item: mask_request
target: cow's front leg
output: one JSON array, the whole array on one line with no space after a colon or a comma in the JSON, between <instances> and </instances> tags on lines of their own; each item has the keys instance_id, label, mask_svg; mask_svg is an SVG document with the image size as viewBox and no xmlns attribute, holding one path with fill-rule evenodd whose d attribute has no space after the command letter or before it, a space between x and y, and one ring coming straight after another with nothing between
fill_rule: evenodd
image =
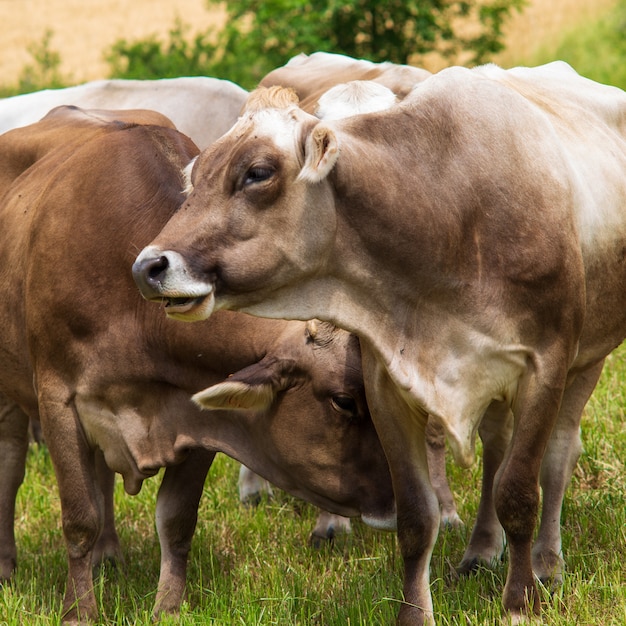
<instances>
[{"instance_id":1,"label":"cow's front leg","mask_svg":"<svg viewBox=\"0 0 626 626\"><path fill-rule=\"evenodd\" d=\"M513 408L514 424L512 440L496 478L494 493L495 508L501 524L505 531L509 550L509 565L502 603L515 623L528 614L540 614L540 598L532 569L531 548L539 507L539 474L546 447L557 417L565 383L566 369L557 367L551 369L548 362L541 362L537 356L534 368L528 371L521 385ZM565 355L552 355L552 363L569 363Z\"/></svg>"},{"instance_id":2,"label":"cow's front leg","mask_svg":"<svg viewBox=\"0 0 626 626\"><path fill-rule=\"evenodd\" d=\"M376 363L375 358L364 347L363 352L363 366L368 405L389 464L397 510L397 534L404 566L404 601L398 614L398 624L405 626L419 626L433 623L433 608L430 590L430 563L439 528L440 515L438 499L430 483L426 444L426 434L427 414L413 411L398 394L386 371Z\"/></svg>"},{"instance_id":3,"label":"cow's front leg","mask_svg":"<svg viewBox=\"0 0 626 626\"><path fill-rule=\"evenodd\" d=\"M193 449L182 463L167 468L158 494L156 513L156 520L161 549L161 563L159 583L154 609L155 618L160 613L177 613L180 609L185 587L188 556L197 520L198 507L206 477L216 453L200 449Z\"/></svg>"},{"instance_id":4,"label":"cow's front leg","mask_svg":"<svg viewBox=\"0 0 626 626\"><path fill-rule=\"evenodd\" d=\"M10 578L16 566L17 554L14 531L15 504L17 492L24 479L26 458L28 443L28 431L29 419L23 411L15 404L0 394L0 474L1 478L0 483L0 583Z\"/></svg>"},{"instance_id":5,"label":"cow's front leg","mask_svg":"<svg viewBox=\"0 0 626 626\"><path fill-rule=\"evenodd\" d=\"M57 480L62 512L62 526L68 554L68 578L63 605L63 622L68 623L84 623L97 618L98 613L92 578L92 550L102 530L104 511L103 494L97 481L94 450L90 448L86 441L73 405L66 399L70 394L60 397L59 383L49 383L49 389L56 389L58 394L54 396L42 391L48 386L39 378L39 409L44 436L49 449Z\"/></svg>"}]
</instances>

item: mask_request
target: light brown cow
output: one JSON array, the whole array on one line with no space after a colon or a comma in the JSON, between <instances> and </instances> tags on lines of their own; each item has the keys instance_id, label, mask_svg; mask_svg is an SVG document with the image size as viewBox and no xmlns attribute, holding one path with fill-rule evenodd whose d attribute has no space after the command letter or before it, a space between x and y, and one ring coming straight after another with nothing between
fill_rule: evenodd
<instances>
[{"instance_id":1,"label":"light brown cow","mask_svg":"<svg viewBox=\"0 0 626 626\"><path fill-rule=\"evenodd\" d=\"M0 253L2 308L0 391L30 415L39 414L58 480L70 573L64 603L66 622L97 616L90 569L95 544L103 524L103 497L97 483L97 463L100 449L109 467L122 475L127 492L137 494L144 479L166 466L157 504L157 525L162 550L161 571L154 612L177 610L183 593L186 563L205 477L216 450L233 456L287 491L337 513L377 520L389 517L395 508L388 467L365 404L358 338L322 322L312 334L304 322L266 321L225 311L202 327L170 323L137 293L130 270L135 253L158 233L183 200L183 168L198 150L187 137L167 127L139 125L135 122L165 122L157 113L85 112L64 106L32 126L8 132L0 137L1 203ZM189 399L191 394L223 379L227 373L234 373L225 384L245 390L256 410L203 412ZM13 439L18 466L23 472L24 415L10 410L18 434ZM123 294L101 291L112 273L124 287ZM11 553L2 567L12 568Z\"/></svg>"},{"instance_id":2,"label":"light brown cow","mask_svg":"<svg viewBox=\"0 0 626 626\"><path fill-rule=\"evenodd\" d=\"M270 72L258 84L263 87L284 86L293 88L299 97L301 108L315 114L320 97L334 86L354 81L370 81L387 88L401 100L409 94L416 84L420 83L432 74L426 70L412 66L389 63L376 63L343 55L324 52L316 52L310 55L301 54L294 57L285 65Z\"/></svg>"},{"instance_id":3,"label":"light brown cow","mask_svg":"<svg viewBox=\"0 0 626 626\"><path fill-rule=\"evenodd\" d=\"M264 91L249 100L247 113L226 136L197 160L192 176L194 189L185 205L135 263L135 276L146 298L167 299L166 313L173 319L202 320L218 309L235 309L266 317L320 317L361 336L368 402L389 461L397 503L399 541L405 565L404 596L399 622L417 625L434 620L428 583L430 557L437 533L438 505L428 481L424 431L428 413L443 425L456 460L464 466L473 460L475 435L483 415L498 402L511 409L514 416L513 436L494 484L495 509L506 536L511 560L502 601L514 620L541 607L533 575L531 550L539 500L538 484L543 460L564 475L579 449L575 406L587 396L605 356L622 341L626 332L624 241L626 237L626 95L621 90L587 81L562 62L536 68L449 68L423 81L403 102L387 111L324 123L303 112L287 94Z\"/></svg>"}]
</instances>

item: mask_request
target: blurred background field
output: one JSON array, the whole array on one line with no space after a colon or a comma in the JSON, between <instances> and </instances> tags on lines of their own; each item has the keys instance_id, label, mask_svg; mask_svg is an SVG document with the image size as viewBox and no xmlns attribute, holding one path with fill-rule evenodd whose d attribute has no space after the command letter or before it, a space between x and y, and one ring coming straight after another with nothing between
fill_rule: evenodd
<instances>
[{"instance_id":1,"label":"blurred background field","mask_svg":"<svg viewBox=\"0 0 626 626\"><path fill-rule=\"evenodd\" d=\"M47 37L48 50L59 54L59 73L68 85L108 77L112 70L105 57L115 43L120 40L131 42L151 38L164 39L178 23L187 41L211 28L218 30L223 27L226 19L225 5L204 0L21 0L0 0L0 88L17 84L25 66L33 63L32 51ZM622 67L626 13L623 0L528 0L521 13L514 11L503 27L505 50L494 55L492 60L506 67L524 64L537 64L560 58L571 62L579 72L615 84L620 84L626 72ZM431 54L420 58L421 64L434 71L449 63Z\"/></svg>"}]
</instances>

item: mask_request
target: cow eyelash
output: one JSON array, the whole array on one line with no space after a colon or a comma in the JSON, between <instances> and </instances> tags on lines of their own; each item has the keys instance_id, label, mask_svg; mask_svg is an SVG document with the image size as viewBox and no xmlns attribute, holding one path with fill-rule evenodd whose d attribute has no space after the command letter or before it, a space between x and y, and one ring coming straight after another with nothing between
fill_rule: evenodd
<instances>
[{"instance_id":1,"label":"cow eyelash","mask_svg":"<svg viewBox=\"0 0 626 626\"><path fill-rule=\"evenodd\" d=\"M247 171L244 182L244 186L245 186L261 182L267 180L273 176L275 170L270 167L254 166L256 167L252 167Z\"/></svg>"},{"instance_id":2,"label":"cow eyelash","mask_svg":"<svg viewBox=\"0 0 626 626\"><path fill-rule=\"evenodd\" d=\"M350 417L355 417L357 414L357 407L355 399L351 396L347 394L336 394L331 397L331 404L336 411L342 414L349 414Z\"/></svg>"}]
</instances>

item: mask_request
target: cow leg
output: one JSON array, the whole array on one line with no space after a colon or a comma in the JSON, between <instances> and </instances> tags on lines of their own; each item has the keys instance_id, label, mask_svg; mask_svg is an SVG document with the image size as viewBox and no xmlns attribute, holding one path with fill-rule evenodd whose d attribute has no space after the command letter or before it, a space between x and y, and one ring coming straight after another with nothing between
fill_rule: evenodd
<instances>
[{"instance_id":1,"label":"cow leg","mask_svg":"<svg viewBox=\"0 0 626 626\"><path fill-rule=\"evenodd\" d=\"M493 567L501 557L505 547L505 535L496 513L493 495L494 479L504 457L505 452L510 442L513 423L512 414L504 402L493 402L487 410L479 427L479 434L483 443L483 475L480 501L477 516L468 545L457 571L461 574L467 574L479 567Z\"/></svg>"},{"instance_id":2,"label":"cow leg","mask_svg":"<svg viewBox=\"0 0 626 626\"><path fill-rule=\"evenodd\" d=\"M310 544L315 548L320 548L326 541L331 541L339 534L349 534L351 531L351 524L350 519L345 517L320 510L316 523L309 540Z\"/></svg>"},{"instance_id":3,"label":"cow leg","mask_svg":"<svg viewBox=\"0 0 626 626\"><path fill-rule=\"evenodd\" d=\"M242 464L240 467L238 483L239 497L241 502L246 505L255 506L259 504L264 493L269 497L273 497L273 491L269 482Z\"/></svg>"},{"instance_id":4,"label":"cow leg","mask_svg":"<svg viewBox=\"0 0 626 626\"><path fill-rule=\"evenodd\" d=\"M104 513L104 498L97 480L94 450L88 446L74 408L66 399L72 395L68 392L61 396L64 390L57 380L44 382L41 378L38 382L39 389L55 389L60 395L44 394L40 392L39 405L42 428L55 470L62 510L62 526L68 554L68 580L63 605L63 621L69 623L82 623L96 619L98 613L92 578L92 551L102 529Z\"/></svg>"},{"instance_id":5,"label":"cow leg","mask_svg":"<svg viewBox=\"0 0 626 626\"><path fill-rule=\"evenodd\" d=\"M20 407L0 394L0 475L2 479L0 483L0 583L10 578L16 566L17 554L14 531L15 503L18 490L24 479L27 449L28 449L28 431L29 419Z\"/></svg>"},{"instance_id":6,"label":"cow leg","mask_svg":"<svg viewBox=\"0 0 626 626\"><path fill-rule=\"evenodd\" d=\"M119 538L115 527L114 506L114 497L115 473L109 469L104 460L103 454L98 450L96 453L96 469L98 480L104 499L104 510L103 529L93 549L93 564L100 564L106 561L113 563L123 563L123 557Z\"/></svg>"},{"instance_id":7,"label":"cow leg","mask_svg":"<svg viewBox=\"0 0 626 626\"><path fill-rule=\"evenodd\" d=\"M505 531L509 552L509 566L503 596L503 606L510 613L512 621L517 622L529 613L540 614L540 599L532 570L531 553L532 542L539 508L539 476L542 460L553 428L556 422L564 389L566 374L565 367L558 367L558 363L569 363L568 355L555 352L549 356L555 367L551 368L547 358L544 362L536 355L536 369L527 372L525 381L521 381L513 411L514 415L514 429L512 440L496 478L494 489L494 499L497 515ZM541 377L536 373L541 370Z\"/></svg>"},{"instance_id":8,"label":"cow leg","mask_svg":"<svg viewBox=\"0 0 626 626\"><path fill-rule=\"evenodd\" d=\"M206 477L216 454L202 449L193 449L183 463L173 466L167 467L158 494L156 512L156 521L161 549L161 562L159 584L153 612L156 618L160 613L177 613L180 609L185 587L188 555L196 525L198 508Z\"/></svg>"},{"instance_id":9,"label":"cow leg","mask_svg":"<svg viewBox=\"0 0 626 626\"><path fill-rule=\"evenodd\" d=\"M246 506L258 506L264 493L270 498L274 496L271 484L266 480L242 464L240 468L238 482L239 499ZM319 548L327 541L333 540L338 533L346 534L351 532L350 519L324 511L320 511L314 528L310 536L309 542L314 548Z\"/></svg>"},{"instance_id":10,"label":"cow leg","mask_svg":"<svg viewBox=\"0 0 626 626\"><path fill-rule=\"evenodd\" d=\"M533 570L538 579L545 583L561 584L564 567L561 546L561 513L564 494L582 449L580 437L580 423L583 410L598 381L604 362L604 360L592 368L579 374L565 391L558 419L548 444L541 468L541 484L543 492L543 502L540 528L532 550L532 558Z\"/></svg>"},{"instance_id":11,"label":"cow leg","mask_svg":"<svg viewBox=\"0 0 626 626\"><path fill-rule=\"evenodd\" d=\"M439 502L442 527L458 528L464 525L457 512L455 501L447 480L446 471L445 446L445 433L441 425L429 419L426 428L426 436L427 452L430 480Z\"/></svg>"},{"instance_id":12,"label":"cow leg","mask_svg":"<svg viewBox=\"0 0 626 626\"><path fill-rule=\"evenodd\" d=\"M419 626L433 623L433 608L430 590L430 560L438 533L440 517L439 504L430 482L426 445L426 426L428 417L425 413L413 412L398 394L386 371L377 364L375 356L370 352L366 343L362 341L363 372L368 405L389 464L397 510L397 535L404 566L404 601L398 613L398 624L408 626Z\"/></svg>"}]
</instances>

